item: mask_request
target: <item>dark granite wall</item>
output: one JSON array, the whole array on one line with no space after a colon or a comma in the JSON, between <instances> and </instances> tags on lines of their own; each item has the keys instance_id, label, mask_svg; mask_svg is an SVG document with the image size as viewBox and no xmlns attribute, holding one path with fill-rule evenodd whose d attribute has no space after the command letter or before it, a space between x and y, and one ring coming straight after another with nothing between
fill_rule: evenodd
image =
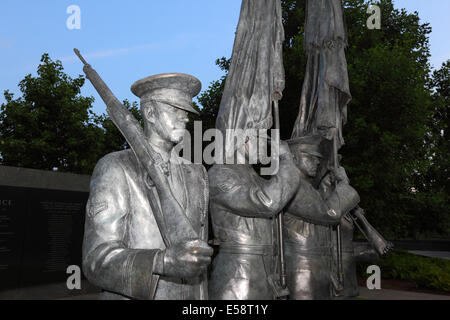
<instances>
[{"instance_id":1,"label":"dark granite wall","mask_svg":"<svg viewBox=\"0 0 450 320\"><path fill-rule=\"evenodd\" d=\"M57 283L61 283L60 290L69 290L64 286L68 276L66 272L68 266L73 265L81 266L81 252L84 226L85 208L89 193L89 176L84 176L18 168L4 167L0 166L0 298L4 299L21 297L34 298L46 298L46 289L39 293L40 297L30 297L23 294L28 288L45 287ZM57 297L57 293L53 292L47 296ZM64 296L64 292L59 293Z\"/></svg>"}]
</instances>

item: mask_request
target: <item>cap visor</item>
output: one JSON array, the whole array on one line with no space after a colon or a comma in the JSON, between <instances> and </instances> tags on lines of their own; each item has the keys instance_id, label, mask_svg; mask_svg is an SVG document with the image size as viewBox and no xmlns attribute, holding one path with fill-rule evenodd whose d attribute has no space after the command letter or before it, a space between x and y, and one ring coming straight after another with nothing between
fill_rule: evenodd
<instances>
[{"instance_id":1,"label":"cap visor","mask_svg":"<svg viewBox=\"0 0 450 320\"><path fill-rule=\"evenodd\" d=\"M199 112L192 107L194 106L183 104L176 104L172 102L168 103L169 102L163 102L168 104L179 109L180 109L184 110L188 112L193 113L197 115L199 115Z\"/></svg>"}]
</instances>

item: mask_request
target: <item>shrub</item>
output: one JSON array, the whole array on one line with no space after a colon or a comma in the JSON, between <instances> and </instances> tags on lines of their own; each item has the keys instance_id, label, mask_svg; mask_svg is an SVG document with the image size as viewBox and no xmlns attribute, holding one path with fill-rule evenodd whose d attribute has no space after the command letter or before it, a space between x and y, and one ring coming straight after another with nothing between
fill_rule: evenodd
<instances>
[{"instance_id":1,"label":"shrub","mask_svg":"<svg viewBox=\"0 0 450 320\"><path fill-rule=\"evenodd\" d=\"M414 282L418 288L431 289L446 292L450 292L450 260L434 258L420 256L412 254L406 251L396 250L386 257L379 260L377 264L381 269L383 279L389 279L404 280ZM358 264L358 274L363 277L367 277L366 270L368 264Z\"/></svg>"}]
</instances>

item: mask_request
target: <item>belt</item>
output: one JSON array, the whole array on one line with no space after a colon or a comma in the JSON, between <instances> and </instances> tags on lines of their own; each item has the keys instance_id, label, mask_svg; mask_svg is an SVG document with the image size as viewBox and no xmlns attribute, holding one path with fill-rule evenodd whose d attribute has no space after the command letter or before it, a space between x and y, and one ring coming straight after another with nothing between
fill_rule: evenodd
<instances>
[{"instance_id":1,"label":"belt","mask_svg":"<svg viewBox=\"0 0 450 320\"><path fill-rule=\"evenodd\" d=\"M256 255L263 255L272 256L276 254L276 249L271 245L249 245L230 243L221 243L220 246L219 253L243 254Z\"/></svg>"},{"instance_id":2,"label":"belt","mask_svg":"<svg viewBox=\"0 0 450 320\"><path fill-rule=\"evenodd\" d=\"M329 256L331 253L332 247L330 246L316 247L304 247L298 244L293 243L289 242L286 242L285 245L286 250L292 253L296 253L304 255L312 255Z\"/></svg>"}]
</instances>

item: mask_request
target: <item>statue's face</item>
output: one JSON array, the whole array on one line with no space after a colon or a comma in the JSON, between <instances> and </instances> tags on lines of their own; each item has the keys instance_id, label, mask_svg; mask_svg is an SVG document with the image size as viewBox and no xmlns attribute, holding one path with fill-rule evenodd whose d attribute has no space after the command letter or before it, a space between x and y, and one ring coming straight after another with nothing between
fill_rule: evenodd
<instances>
[{"instance_id":1,"label":"statue's face","mask_svg":"<svg viewBox=\"0 0 450 320\"><path fill-rule=\"evenodd\" d=\"M170 106L170 105L158 102L158 103L149 108L146 114L146 118L153 130L163 139L172 143L177 144L181 142L185 134L186 125L189 121L188 112L178 108Z\"/></svg>"},{"instance_id":2,"label":"statue's face","mask_svg":"<svg viewBox=\"0 0 450 320\"><path fill-rule=\"evenodd\" d=\"M295 155L295 161L297 166L300 170L305 176L313 178L317 175L319 167L321 163L319 158L315 156L297 150L296 154Z\"/></svg>"}]
</instances>

